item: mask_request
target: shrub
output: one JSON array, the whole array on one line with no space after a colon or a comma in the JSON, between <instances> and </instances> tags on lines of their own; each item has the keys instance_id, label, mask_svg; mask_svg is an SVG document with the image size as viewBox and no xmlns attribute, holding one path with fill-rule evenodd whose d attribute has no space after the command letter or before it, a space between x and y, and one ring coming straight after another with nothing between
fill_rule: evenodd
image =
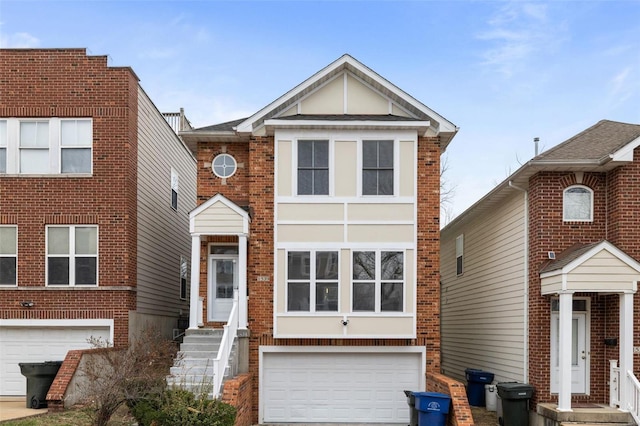
<instances>
[{"instance_id":1,"label":"shrub","mask_svg":"<svg viewBox=\"0 0 640 426\"><path fill-rule=\"evenodd\" d=\"M172 426L176 425L191 426L233 426L235 422L236 408L217 399L208 400L204 394L197 396L187 390L177 389L166 389L161 401L155 400L141 400L132 405L131 412L141 426Z\"/></svg>"}]
</instances>

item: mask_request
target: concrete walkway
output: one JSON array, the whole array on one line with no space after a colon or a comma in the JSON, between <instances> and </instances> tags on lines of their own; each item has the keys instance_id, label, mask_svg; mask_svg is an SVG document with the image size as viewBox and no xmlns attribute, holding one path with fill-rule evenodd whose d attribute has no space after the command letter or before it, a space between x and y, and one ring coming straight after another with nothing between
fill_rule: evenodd
<instances>
[{"instance_id":1,"label":"concrete walkway","mask_svg":"<svg viewBox=\"0 0 640 426\"><path fill-rule=\"evenodd\" d=\"M36 409L26 408L26 401L25 397L0 397L0 422L12 419L17 419L47 413L47 408Z\"/></svg>"}]
</instances>

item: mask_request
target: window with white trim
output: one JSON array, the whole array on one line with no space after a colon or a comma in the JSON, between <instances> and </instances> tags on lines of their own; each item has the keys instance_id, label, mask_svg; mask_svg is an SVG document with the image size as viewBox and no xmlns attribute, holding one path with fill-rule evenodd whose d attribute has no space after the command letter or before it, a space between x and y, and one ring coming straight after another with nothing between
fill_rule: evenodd
<instances>
[{"instance_id":1,"label":"window with white trim","mask_svg":"<svg viewBox=\"0 0 640 426\"><path fill-rule=\"evenodd\" d=\"M0 226L0 285L17 285L17 226Z\"/></svg>"},{"instance_id":2,"label":"window with white trim","mask_svg":"<svg viewBox=\"0 0 640 426\"><path fill-rule=\"evenodd\" d=\"M82 225L63 226L51 225L47 227L47 265L46 269L47 285L56 286L97 285L98 267L98 226Z\"/></svg>"},{"instance_id":3,"label":"window with white trim","mask_svg":"<svg viewBox=\"0 0 640 426\"><path fill-rule=\"evenodd\" d=\"M187 296L187 287L188 265L187 260L184 256L180 256L180 300L186 300Z\"/></svg>"},{"instance_id":4,"label":"window with white trim","mask_svg":"<svg viewBox=\"0 0 640 426\"><path fill-rule=\"evenodd\" d=\"M171 170L171 207L175 210L177 210L178 204L178 196L179 178L178 174L172 167Z\"/></svg>"},{"instance_id":5,"label":"window with white trim","mask_svg":"<svg viewBox=\"0 0 640 426\"><path fill-rule=\"evenodd\" d=\"M456 252L456 275L462 275L464 271L464 235L462 234L456 238L455 246Z\"/></svg>"},{"instance_id":6,"label":"window with white trim","mask_svg":"<svg viewBox=\"0 0 640 426\"><path fill-rule=\"evenodd\" d=\"M7 174L92 174L93 127L92 118L9 118L0 120L0 173Z\"/></svg>"},{"instance_id":7,"label":"window with white trim","mask_svg":"<svg viewBox=\"0 0 640 426\"><path fill-rule=\"evenodd\" d=\"M589 187L578 185L567 187L563 192L563 221L576 221L589 222L593 221L593 192Z\"/></svg>"},{"instance_id":8,"label":"window with white trim","mask_svg":"<svg viewBox=\"0 0 640 426\"><path fill-rule=\"evenodd\" d=\"M91 173L92 157L92 124L90 120L84 119L65 120L60 121L60 145L61 149L60 162L60 169L61 173Z\"/></svg>"},{"instance_id":9,"label":"window with white trim","mask_svg":"<svg viewBox=\"0 0 640 426\"><path fill-rule=\"evenodd\" d=\"M338 312L338 293L339 257L337 251L289 251L287 255L287 312Z\"/></svg>"},{"instance_id":10,"label":"window with white trim","mask_svg":"<svg viewBox=\"0 0 640 426\"><path fill-rule=\"evenodd\" d=\"M400 251L353 251L352 268L352 311L357 312L404 312L404 253Z\"/></svg>"},{"instance_id":11,"label":"window with white trim","mask_svg":"<svg viewBox=\"0 0 640 426\"><path fill-rule=\"evenodd\" d=\"M362 195L394 195L394 140L364 140L362 143Z\"/></svg>"},{"instance_id":12,"label":"window with white trim","mask_svg":"<svg viewBox=\"0 0 640 426\"><path fill-rule=\"evenodd\" d=\"M0 174L3 174L7 173L7 147L8 143L7 126L7 120L0 120Z\"/></svg>"},{"instance_id":13,"label":"window with white trim","mask_svg":"<svg viewBox=\"0 0 640 426\"><path fill-rule=\"evenodd\" d=\"M329 195L329 140L299 140L297 144L298 159L297 190L298 195Z\"/></svg>"}]
</instances>

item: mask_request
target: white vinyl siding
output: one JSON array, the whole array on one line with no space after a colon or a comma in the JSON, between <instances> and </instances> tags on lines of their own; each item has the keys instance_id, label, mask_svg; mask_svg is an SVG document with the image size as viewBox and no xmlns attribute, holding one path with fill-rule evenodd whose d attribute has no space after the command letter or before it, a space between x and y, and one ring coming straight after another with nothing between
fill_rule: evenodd
<instances>
[{"instance_id":1,"label":"white vinyl siding","mask_svg":"<svg viewBox=\"0 0 640 426\"><path fill-rule=\"evenodd\" d=\"M525 265L524 236L525 217L523 194L515 193L497 207L453 229L445 228L441 235L441 311L442 367L446 375L465 381L464 369L472 367L494 372L498 381L524 380L525 341L524 272ZM456 276L456 237L464 233L464 275Z\"/></svg>"},{"instance_id":2,"label":"white vinyl siding","mask_svg":"<svg viewBox=\"0 0 640 426\"><path fill-rule=\"evenodd\" d=\"M196 163L194 157L173 131L141 88L138 97L138 206L137 289L138 313L178 317L179 311L188 312L189 305L187 300L181 300L181 269L179 261L180 257L190 259L191 241L189 233L189 212L196 207ZM179 177L179 200L176 211L168 201L172 171Z\"/></svg>"}]
</instances>

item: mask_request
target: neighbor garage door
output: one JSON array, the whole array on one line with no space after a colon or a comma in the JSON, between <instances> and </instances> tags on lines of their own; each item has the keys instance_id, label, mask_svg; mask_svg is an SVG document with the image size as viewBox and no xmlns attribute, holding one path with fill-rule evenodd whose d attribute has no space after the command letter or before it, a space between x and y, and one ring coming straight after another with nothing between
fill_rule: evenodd
<instances>
[{"instance_id":1,"label":"neighbor garage door","mask_svg":"<svg viewBox=\"0 0 640 426\"><path fill-rule=\"evenodd\" d=\"M88 339L93 336L108 340L110 335L108 327L50 327L46 326L24 327L1 326L0 331L0 395L5 396L10 395L17 396L26 395L26 378L20 374L19 363L30 362L63 361L68 350L89 348Z\"/></svg>"},{"instance_id":2,"label":"neighbor garage door","mask_svg":"<svg viewBox=\"0 0 640 426\"><path fill-rule=\"evenodd\" d=\"M263 422L349 423L407 423L409 419L409 410L403 390L420 390L421 353L272 353L264 352L263 357L263 380L261 384L263 400Z\"/></svg>"}]
</instances>

